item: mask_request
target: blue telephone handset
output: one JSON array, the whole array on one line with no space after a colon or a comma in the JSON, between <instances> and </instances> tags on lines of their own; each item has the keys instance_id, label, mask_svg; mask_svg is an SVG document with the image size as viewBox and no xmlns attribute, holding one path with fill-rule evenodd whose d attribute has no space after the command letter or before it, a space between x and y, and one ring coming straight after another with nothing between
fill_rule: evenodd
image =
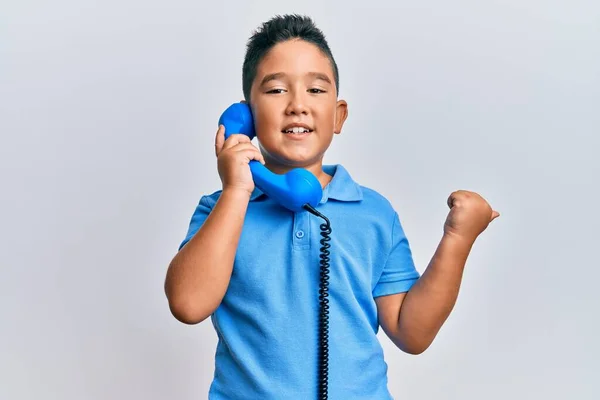
<instances>
[{"instance_id":1,"label":"blue telephone handset","mask_svg":"<svg viewBox=\"0 0 600 400\"><path fill-rule=\"evenodd\" d=\"M306 205L316 208L321 199L323 194L321 185L317 178L309 171L301 168L297 168L281 175L272 172L257 160L251 160L249 164L255 185L259 189L268 196L284 207L294 212L298 212L306 209ZM252 140L255 136L254 122L250 108L246 103L234 103L224 111L218 122L225 126L225 140L232 134L244 134Z\"/></svg>"}]
</instances>

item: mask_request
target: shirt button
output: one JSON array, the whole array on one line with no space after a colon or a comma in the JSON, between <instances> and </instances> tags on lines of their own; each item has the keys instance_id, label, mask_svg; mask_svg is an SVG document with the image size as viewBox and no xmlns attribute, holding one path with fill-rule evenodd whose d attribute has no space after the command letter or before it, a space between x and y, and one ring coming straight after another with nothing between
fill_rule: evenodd
<instances>
[{"instance_id":1,"label":"shirt button","mask_svg":"<svg viewBox=\"0 0 600 400\"><path fill-rule=\"evenodd\" d=\"M301 230L300 230L296 232L296 236L297 238L301 238L304 237L304 232Z\"/></svg>"}]
</instances>

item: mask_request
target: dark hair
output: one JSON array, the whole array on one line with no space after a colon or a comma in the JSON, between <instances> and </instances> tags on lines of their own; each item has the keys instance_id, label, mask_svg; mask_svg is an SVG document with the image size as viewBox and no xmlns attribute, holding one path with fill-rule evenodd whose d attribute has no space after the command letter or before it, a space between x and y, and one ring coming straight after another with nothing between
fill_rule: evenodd
<instances>
[{"instance_id":1,"label":"dark hair","mask_svg":"<svg viewBox=\"0 0 600 400\"><path fill-rule=\"evenodd\" d=\"M293 39L299 39L316 45L329 59L331 63L337 92L339 93L339 75L338 68L328 44L323 33L314 23L310 17L294 14L282 16L278 15L264 23L255 31L248 41L243 66L242 76L243 92L246 101L249 101L251 87L256 76L258 65L265 55L278 43Z\"/></svg>"}]
</instances>

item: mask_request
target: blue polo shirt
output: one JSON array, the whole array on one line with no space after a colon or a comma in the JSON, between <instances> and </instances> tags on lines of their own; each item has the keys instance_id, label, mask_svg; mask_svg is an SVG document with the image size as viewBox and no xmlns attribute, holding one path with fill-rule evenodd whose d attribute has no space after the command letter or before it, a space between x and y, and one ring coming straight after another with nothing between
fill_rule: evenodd
<instances>
[{"instance_id":1,"label":"blue polo shirt","mask_svg":"<svg viewBox=\"0 0 600 400\"><path fill-rule=\"evenodd\" d=\"M218 338L214 376L209 393L209 399L288 400L311 400L317 398L318 350L320 224L324 221L306 211L294 213L279 206L256 188L250 199L228 289L220 305L210 317ZM330 308L329 398L348 400L376 400L393 399L387 387L387 366L377 334L379 325L375 297L408 291L420 276L414 265L409 245L398 216L390 202L380 194L355 182L342 165L324 165L323 170L334 177L325 188L318 210L331 221L329 302ZM180 248L197 232L215 204L221 191L201 197L192 217L187 235Z\"/></svg>"}]
</instances>

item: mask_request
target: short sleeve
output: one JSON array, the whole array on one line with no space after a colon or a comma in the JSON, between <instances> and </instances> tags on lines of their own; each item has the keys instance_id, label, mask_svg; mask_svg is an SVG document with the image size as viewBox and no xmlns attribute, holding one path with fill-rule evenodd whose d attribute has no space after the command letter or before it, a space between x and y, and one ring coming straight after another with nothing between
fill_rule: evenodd
<instances>
[{"instance_id":1,"label":"short sleeve","mask_svg":"<svg viewBox=\"0 0 600 400\"><path fill-rule=\"evenodd\" d=\"M414 283L419 279L420 275L416 269L407 237L406 237L398 216L397 212L395 212L392 227L392 239L390 251L385 264L383 270L373 291L373 296L375 297L399 293L408 292Z\"/></svg>"},{"instance_id":2,"label":"short sleeve","mask_svg":"<svg viewBox=\"0 0 600 400\"><path fill-rule=\"evenodd\" d=\"M211 211L211 207L209 205L208 200L206 196L202 196L191 218L186 236L182 243L180 244L179 249L183 248L186 243L193 237L200 228L207 218Z\"/></svg>"}]
</instances>

